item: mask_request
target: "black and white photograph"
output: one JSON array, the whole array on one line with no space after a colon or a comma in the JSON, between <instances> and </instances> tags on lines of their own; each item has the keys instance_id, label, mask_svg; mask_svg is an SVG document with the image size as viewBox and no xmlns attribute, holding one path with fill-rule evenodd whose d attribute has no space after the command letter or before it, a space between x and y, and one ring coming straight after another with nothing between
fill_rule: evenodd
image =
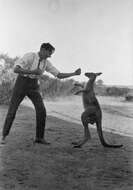
<instances>
[{"instance_id":1,"label":"black and white photograph","mask_svg":"<svg viewBox=\"0 0 133 190\"><path fill-rule=\"evenodd\" d=\"M133 0L22 0L0 0L0 190L133 190Z\"/></svg>"}]
</instances>

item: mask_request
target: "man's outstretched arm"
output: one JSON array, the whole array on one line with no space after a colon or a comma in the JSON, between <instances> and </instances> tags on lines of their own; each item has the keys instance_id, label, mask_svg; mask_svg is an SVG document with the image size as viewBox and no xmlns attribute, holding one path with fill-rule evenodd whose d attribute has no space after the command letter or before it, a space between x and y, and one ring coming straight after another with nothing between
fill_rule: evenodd
<instances>
[{"instance_id":1,"label":"man's outstretched arm","mask_svg":"<svg viewBox=\"0 0 133 190\"><path fill-rule=\"evenodd\" d=\"M62 79L71 77L76 75L80 75L81 73L81 69L80 68L78 69L74 72L70 73L58 73L57 78Z\"/></svg>"}]
</instances>

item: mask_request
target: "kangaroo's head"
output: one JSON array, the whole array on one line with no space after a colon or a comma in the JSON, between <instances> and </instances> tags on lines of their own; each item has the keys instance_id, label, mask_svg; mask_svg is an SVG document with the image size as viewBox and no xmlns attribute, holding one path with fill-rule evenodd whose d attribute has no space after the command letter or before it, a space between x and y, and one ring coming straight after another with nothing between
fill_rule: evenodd
<instances>
[{"instance_id":1,"label":"kangaroo's head","mask_svg":"<svg viewBox=\"0 0 133 190\"><path fill-rule=\"evenodd\" d=\"M97 76L101 75L102 73L101 72L97 73L96 73L89 72L85 73L85 76L89 78L90 79L91 79L95 80Z\"/></svg>"}]
</instances>

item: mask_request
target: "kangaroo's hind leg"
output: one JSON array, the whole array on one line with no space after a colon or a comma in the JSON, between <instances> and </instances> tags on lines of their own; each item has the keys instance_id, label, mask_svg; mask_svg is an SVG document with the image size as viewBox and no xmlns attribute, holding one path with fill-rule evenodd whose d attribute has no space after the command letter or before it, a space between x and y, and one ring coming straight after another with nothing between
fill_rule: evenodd
<instances>
[{"instance_id":1,"label":"kangaroo's hind leg","mask_svg":"<svg viewBox=\"0 0 133 190\"><path fill-rule=\"evenodd\" d=\"M90 121L88 109L84 111L81 116L81 120L84 128L84 138L78 142L74 142L71 144L73 144L75 148L79 148L83 146L89 139L91 139L90 131L89 130L88 125Z\"/></svg>"}]
</instances>

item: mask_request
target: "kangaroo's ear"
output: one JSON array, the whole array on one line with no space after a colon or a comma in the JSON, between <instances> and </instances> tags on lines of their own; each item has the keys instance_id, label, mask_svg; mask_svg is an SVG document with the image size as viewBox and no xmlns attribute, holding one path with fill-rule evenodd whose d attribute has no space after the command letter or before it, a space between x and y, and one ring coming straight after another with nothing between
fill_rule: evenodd
<instances>
[{"instance_id":1,"label":"kangaroo's ear","mask_svg":"<svg viewBox=\"0 0 133 190\"><path fill-rule=\"evenodd\" d=\"M96 73L96 76L98 76L102 74L102 72L98 72L100 73Z\"/></svg>"}]
</instances>

